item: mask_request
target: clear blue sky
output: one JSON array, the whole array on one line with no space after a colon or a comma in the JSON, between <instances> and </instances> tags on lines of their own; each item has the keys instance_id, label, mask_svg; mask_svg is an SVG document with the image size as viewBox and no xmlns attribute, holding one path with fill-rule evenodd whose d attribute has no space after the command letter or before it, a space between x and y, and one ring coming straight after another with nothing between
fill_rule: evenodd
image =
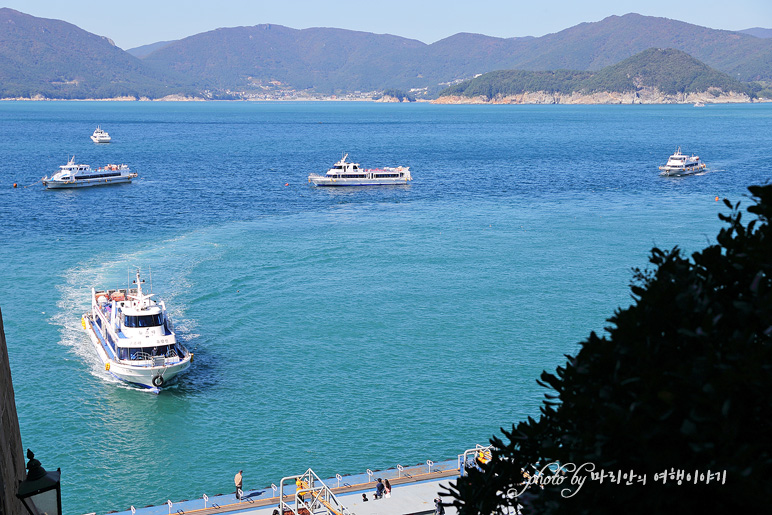
<instances>
[{"instance_id":1,"label":"clear blue sky","mask_svg":"<svg viewBox=\"0 0 772 515\"><path fill-rule=\"evenodd\" d=\"M120 47L126 49L159 41L178 39L220 27L249 26L264 23L277 24L299 29L311 27L332 27L398 35L431 43L459 32L474 32L498 37L539 36L558 31L583 22L598 21L610 15L622 15L630 12L679 20L716 29L739 30L752 27L772 28L772 0L731 0L717 1L695 0L466 0L223 0L213 1L187 0L0 0L0 6L8 7L39 17L61 19L93 33L111 38Z\"/></svg>"}]
</instances>

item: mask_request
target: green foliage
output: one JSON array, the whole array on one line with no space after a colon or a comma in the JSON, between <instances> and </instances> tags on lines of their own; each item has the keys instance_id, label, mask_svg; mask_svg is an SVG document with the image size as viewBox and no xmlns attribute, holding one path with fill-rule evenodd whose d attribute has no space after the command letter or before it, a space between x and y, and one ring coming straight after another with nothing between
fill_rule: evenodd
<instances>
[{"instance_id":1,"label":"green foliage","mask_svg":"<svg viewBox=\"0 0 772 515\"><path fill-rule=\"evenodd\" d=\"M452 86L441 92L439 96L454 95L462 95L470 97L482 96L490 100L497 96L515 95L530 92L539 91L568 94L581 88L583 82L593 75L589 72L563 70L535 72L516 70L490 72L472 80Z\"/></svg>"},{"instance_id":2,"label":"green foliage","mask_svg":"<svg viewBox=\"0 0 772 515\"><path fill-rule=\"evenodd\" d=\"M592 333L578 353L552 374L544 372L539 383L548 388L538 421L530 418L503 432L506 441L493 436L493 460L481 470L473 469L450 489L461 515L501 513L518 501L506 493L513 488L521 492L522 470L536 463L593 464L596 470L632 472L647 475L647 485L612 484L591 479L587 467L576 475L588 479L574 496L565 499L561 486L530 487L519 501L529 506L532 513L549 514L751 512L767 504L772 463L772 402L769 398L772 376L772 185L749 187L755 203L746 210L757 218L744 227L739 203L733 205L731 215L718 215L728 225L720 230L715 243L685 259L677 247L667 252L654 247L650 260L655 269L636 272L632 291L635 301L631 307L614 313L607 338ZM726 484L683 484L654 482L654 474L673 469L691 472L726 471Z\"/></svg>"},{"instance_id":3,"label":"green foliage","mask_svg":"<svg viewBox=\"0 0 772 515\"><path fill-rule=\"evenodd\" d=\"M65 22L34 17L3 7L0 11L0 98L31 97L39 95L49 98L73 99L94 98L109 98L123 96L144 96L155 98L191 90L176 74L162 73L152 70L141 61L116 47L108 39L87 32Z\"/></svg>"},{"instance_id":4,"label":"green foliage","mask_svg":"<svg viewBox=\"0 0 772 515\"><path fill-rule=\"evenodd\" d=\"M405 101L410 102L415 102L415 97L401 90L396 89L388 89L383 92L382 96L376 98L380 98L383 96L387 96L392 97L397 99L401 102Z\"/></svg>"},{"instance_id":5,"label":"green foliage","mask_svg":"<svg viewBox=\"0 0 772 515\"><path fill-rule=\"evenodd\" d=\"M636 87L635 81L642 85L658 87L663 93L674 95L680 93L705 92L710 88L717 88L726 92L731 91L748 94L752 93L747 86L733 79L726 74L713 69L682 51L671 49L659 49L651 48L612 66L602 69L583 85L590 91L635 91Z\"/></svg>"},{"instance_id":6,"label":"green foliage","mask_svg":"<svg viewBox=\"0 0 772 515\"><path fill-rule=\"evenodd\" d=\"M652 48L597 72L587 72L564 70L542 72L511 70L491 72L443 90L439 96L460 95L470 97L483 96L489 99L496 97L540 91L567 94L578 92L585 93L604 92L635 92L644 87L655 87L666 94L702 92L717 88L725 92L733 91L754 96L752 89L726 75L711 68L681 51L672 49L661 50Z\"/></svg>"}]
</instances>

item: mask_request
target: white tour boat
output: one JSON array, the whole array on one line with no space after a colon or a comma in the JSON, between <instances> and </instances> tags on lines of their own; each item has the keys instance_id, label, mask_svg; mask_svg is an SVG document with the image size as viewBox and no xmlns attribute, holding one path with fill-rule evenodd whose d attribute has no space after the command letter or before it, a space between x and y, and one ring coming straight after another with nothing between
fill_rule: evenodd
<instances>
[{"instance_id":1,"label":"white tour boat","mask_svg":"<svg viewBox=\"0 0 772 515\"><path fill-rule=\"evenodd\" d=\"M701 162L699 156L694 155L688 156L682 153L680 147L678 147L675 153L669 157L666 165L659 167L660 175L667 176L675 176L692 174L706 169L707 165L705 163Z\"/></svg>"},{"instance_id":2,"label":"white tour boat","mask_svg":"<svg viewBox=\"0 0 772 515\"><path fill-rule=\"evenodd\" d=\"M98 126L93 133L91 137L92 141L96 143L111 143L111 138L109 134Z\"/></svg>"},{"instance_id":3,"label":"white tour boat","mask_svg":"<svg viewBox=\"0 0 772 515\"><path fill-rule=\"evenodd\" d=\"M61 165L59 171L55 173L50 177L43 177L42 182L45 187L49 189L70 188L107 185L111 184L128 182L137 177L137 173L132 172L127 165L123 164L119 165L111 164L101 168L93 169L88 165L84 164L75 164L73 156L66 165Z\"/></svg>"},{"instance_id":4,"label":"white tour boat","mask_svg":"<svg viewBox=\"0 0 772 515\"><path fill-rule=\"evenodd\" d=\"M152 293L147 295L142 292L140 273L136 271L135 288L100 290L91 289L91 311L82 315L82 325L88 334L100 359L104 365L106 372L121 380L151 389L157 393L174 377L188 369L193 356L177 339L163 300L159 303L151 299Z\"/></svg>"},{"instance_id":5,"label":"white tour boat","mask_svg":"<svg viewBox=\"0 0 772 515\"><path fill-rule=\"evenodd\" d=\"M342 159L333 165L324 176L312 173L308 176L308 181L316 186L361 186L384 185L403 185L412 180L409 167L388 167L373 169L362 169L359 164L345 161L349 154L345 154Z\"/></svg>"}]
</instances>

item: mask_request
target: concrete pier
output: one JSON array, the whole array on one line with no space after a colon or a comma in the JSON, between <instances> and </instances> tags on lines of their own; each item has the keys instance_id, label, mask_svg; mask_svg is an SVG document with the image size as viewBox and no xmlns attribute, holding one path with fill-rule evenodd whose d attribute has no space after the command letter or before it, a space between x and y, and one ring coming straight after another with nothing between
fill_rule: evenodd
<instances>
[{"instance_id":1,"label":"concrete pier","mask_svg":"<svg viewBox=\"0 0 772 515\"><path fill-rule=\"evenodd\" d=\"M345 507L347 512L356 515L429 515L435 511L434 500L443 489L458 478L460 473L457 460L432 464L430 473L428 465L422 465L377 471L372 474L357 474L322 480ZM245 490L241 502L236 498L235 493L208 496L208 500L200 499L180 501L162 505L136 508L136 515L209 515L221 513L240 513L252 515L272 515L275 510L279 510L279 491L270 487L266 489ZM392 486L390 498L374 499L376 478L388 479ZM284 503L294 504L295 482L284 483ZM456 510L452 507L445 507L445 515L456 515ZM116 515L132 515L131 509ZM299 475L306 471L291 471ZM362 493L369 498L365 503Z\"/></svg>"}]
</instances>

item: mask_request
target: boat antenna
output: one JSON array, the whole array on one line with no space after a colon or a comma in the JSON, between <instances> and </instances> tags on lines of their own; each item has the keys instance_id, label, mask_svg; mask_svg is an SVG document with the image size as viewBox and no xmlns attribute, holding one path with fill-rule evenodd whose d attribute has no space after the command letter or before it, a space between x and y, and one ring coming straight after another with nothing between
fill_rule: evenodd
<instances>
[{"instance_id":1,"label":"boat antenna","mask_svg":"<svg viewBox=\"0 0 772 515\"><path fill-rule=\"evenodd\" d=\"M153 291L152 280L152 271L151 267L148 267L150 284L150 289L151 295Z\"/></svg>"}]
</instances>

